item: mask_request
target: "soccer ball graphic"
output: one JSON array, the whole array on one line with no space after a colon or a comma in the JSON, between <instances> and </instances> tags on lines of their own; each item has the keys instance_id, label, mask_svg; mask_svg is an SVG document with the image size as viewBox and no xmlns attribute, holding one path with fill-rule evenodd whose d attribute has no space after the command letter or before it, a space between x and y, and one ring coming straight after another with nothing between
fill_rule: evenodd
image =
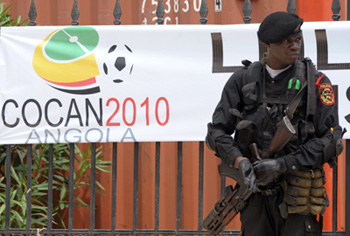
<instances>
[{"instance_id":1,"label":"soccer ball graphic","mask_svg":"<svg viewBox=\"0 0 350 236\"><path fill-rule=\"evenodd\" d=\"M131 48L127 45L123 44L125 45L112 45L108 50L108 58L106 58L106 60L103 64L103 70L105 75L112 78L114 83L119 83L124 82L125 78L129 77L131 75L133 68L134 64L133 63L133 52Z\"/></svg>"}]
</instances>

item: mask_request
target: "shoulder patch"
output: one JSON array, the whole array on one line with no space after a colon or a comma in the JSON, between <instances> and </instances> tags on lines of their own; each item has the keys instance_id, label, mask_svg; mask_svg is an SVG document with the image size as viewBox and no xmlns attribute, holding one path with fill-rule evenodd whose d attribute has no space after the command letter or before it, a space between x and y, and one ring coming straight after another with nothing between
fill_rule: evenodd
<instances>
[{"instance_id":1,"label":"shoulder patch","mask_svg":"<svg viewBox=\"0 0 350 236\"><path fill-rule=\"evenodd\" d=\"M323 84L319 84L319 96L322 103L328 106L335 104L335 97L332 85L329 83L321 83Z\"/></svg>"}]
</instances>

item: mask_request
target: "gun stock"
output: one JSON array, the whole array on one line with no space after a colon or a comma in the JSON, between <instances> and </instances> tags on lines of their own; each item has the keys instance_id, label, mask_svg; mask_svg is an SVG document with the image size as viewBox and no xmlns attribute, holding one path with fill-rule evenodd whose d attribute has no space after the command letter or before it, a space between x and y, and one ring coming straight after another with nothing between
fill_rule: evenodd
<instances>
[{"instance_id":1,"label":"gun stock","mask_svg":"<svg viewBox=\"0 0 350 236\"><path fill-rule=\"evenodd\" d=\"M265 159L269 158L275 154L276 153L283 149L283 148L290 140L296 132L288 117L284 116L282 120L279 124L277 128L277 130L266 153L264 153L262 158Z\"/></svg>"},{"instance_id":2,"label":"gun stock","mask_svg":"<svg viewBox=\"0 0 350 236\"><path fill-rule=\"evenodd\" d=\"M231 185L225 188L225 197L219 201L214 205L214 208L205 219L203 222L203 228L208 229L208 235L214 235L218 234L223 230L226 225L230 223L235 216L245 207L247 200L253 192L248 189L243 183L243 177L237 169L231 167L224 163L219 165L219 172L221 176L229 177L235 180L239 184L239 188L233 189Z\"/></svg>"}]
</instances>

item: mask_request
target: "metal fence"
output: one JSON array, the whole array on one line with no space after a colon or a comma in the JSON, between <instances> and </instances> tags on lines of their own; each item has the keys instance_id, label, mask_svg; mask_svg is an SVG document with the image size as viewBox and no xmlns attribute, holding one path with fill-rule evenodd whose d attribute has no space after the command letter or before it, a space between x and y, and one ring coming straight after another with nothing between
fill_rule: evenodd
<instances>
[{"instance_id":1,"label":"metal fence","mask_svg":"<svg viewBox=\"0 0 350 236\"><path fill-rule=\"evenodd\" d=\"M177 142L177 176L176 199L176 228L167 230L160 229L159 224L160 220L159 207L160 165L160 155L161 143L157 142L155 145L156 152L155 153L155 203L154 216L155 222L154 229L138 229L138 223L139 173L139 143L134 143L134 159L133 174L134 178L133 193L133 226L129 229L117 229L116 222L118 212L116 211L117 197L117 161L119 157L117 155L118 143L113 143L112 158L112 208L110 217L111 225L111 229L95 229L95 200L96 184L95 180L96 168L96 144L91 144L91 180L90 185L91 189L90 208L90 227L87 229L75 229L73 220L74 216L74 194L74 163L75 153L74 148L74 144L69 144L69 174L68 221L68 225L66 229L55 229L53 226L53 205L54 197L52 185L54 180L53 160L53 154L55 145L49 143L48 156L48 170L47 209L47 224L45 228L36 229L30 228L33 222L32 213L32 192L28 191L26 195L26 228L21 229L11 228L11 186L11 163L14 157L11 151L11 145L6 145L6 155L4 168L6 185L6 198L0 200L5 202L5 207L0 206L4 210L5 216L5 227L0 230L0 235L29 235L34 234L39 235L43 234L48 235L139 235L162 235L166 236L171 235L204 235L208 232L202 229L203 217L203 186L204 143L199 141L198 186L198 224L196 230L183 230L181 226L182 220L181 204L182 198L182 154L183 142ZM339 222L337 222L338 206L337 196L338 190L338 172L336 167L333 171L333 194L332 231L323 231L323 235L343 235L350 236L350 220L347 220L345 224L346 231L338 231L338 226ZM208 6L206 0L202 0L200 10L200 17L199 21L202 25L207 23ZM115 25L121 24L122 9L119 0L116 0L115 7L113 12ZM252 11L250 0L245 0L243 10L244 15L243 22L248 24L251 20L250 15ZM157 24L163 24L164 9L163 0L158 0L156 15L157 15ZM32 160L33 149L32 145L28 145L26 158L27 160L27 173L33 173ZM79 12L78 1L74 0L74 2L71 14L72 20L72 25L78 25ZM30 26L35 26L37 14L35 4L35 0L32 0L31 6L29 12ZM340 5L339 1L334 0L332 6L333 15L332 17L334 21L338 21L340 17L339 13L340 9ZM287 12L296 12L296 6L294 0L288 0ZM350 193L350 174L346 173L346 193ZM27 174L27 189L32 190L32 175ZM221 235L240 235L240 231L233 231L225 230ZM350 205L346 201L346 206L345 215L346 219L350 219ZM226 183L224 178L221 179L221 195L223 195L223 190ZM350 151L350 141L346 141L346 149ZM346 170L350 170L350 161L346 163ZM350 160L350 153L346 155L346 160ZM348 1L348 8L350 8L350 1Z\"/></svg>"}]
</instances>

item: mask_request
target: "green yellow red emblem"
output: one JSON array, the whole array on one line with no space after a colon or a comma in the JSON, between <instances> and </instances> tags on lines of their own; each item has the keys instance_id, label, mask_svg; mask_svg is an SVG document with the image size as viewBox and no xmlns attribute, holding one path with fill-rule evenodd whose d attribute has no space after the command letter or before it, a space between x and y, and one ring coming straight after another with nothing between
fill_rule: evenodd
<instances>
[{"instance_id":1,"label":"green yellow red emblem","mask_svg":"<svg viewBox=\"0 0 350 236\"><path fill-rule=\"evenodd\" d=\"M99 40L98 32L92 26L79 26L77 27L71 26L56 30L47 35L45 39L37 45L33 57L33 67L36 73L52 87L64 92L75 94L90 94L99 92L100 88L96 83L96 78L99 74L99 71L93 50L97 47Z\"/></svg>"},{"instance_id":2,"label":"green yellow red emblem","mask_svg":"<svg viewBox=\"0 0 350 236\"><path fill-rule=\"evenodd\" d=\"M324 83L319 85L319 93L320 99L322 103L328 106L335 104L335 97L332 85L328 83Z\"/></svg>"}]
</instances>

